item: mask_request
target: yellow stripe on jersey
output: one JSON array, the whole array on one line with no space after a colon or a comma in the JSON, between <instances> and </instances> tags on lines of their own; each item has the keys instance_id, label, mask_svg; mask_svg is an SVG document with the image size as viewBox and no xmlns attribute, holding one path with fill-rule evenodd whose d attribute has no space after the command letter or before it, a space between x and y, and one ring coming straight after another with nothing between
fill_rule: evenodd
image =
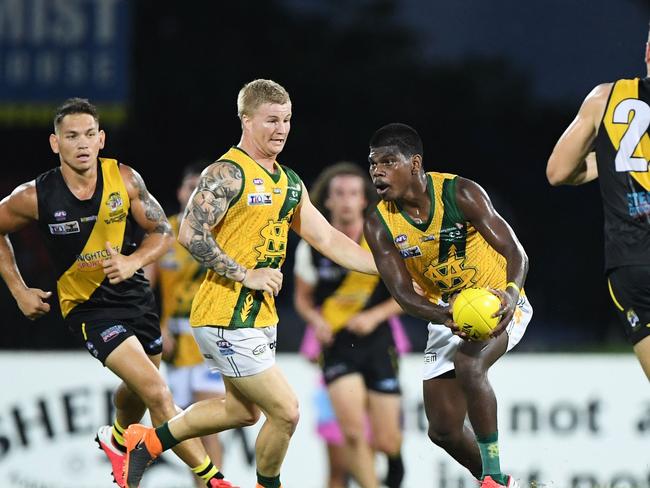
<instances>
[{"instance_id":1,"label":"yellow stripe on jersey","mask_svg":"<svg viewBox=\"0 0 650 488\"><path fill-rule=\"evenodd\" d=\"M343 328L353 316L362 311L379 283L380 277L375 275L371 275L350 271L345 277L334 293L326 298L322 304L321 309L322 316L331 327L334 332L337 332ZM359 245L365 249L370 250L364 238Z\"/></svg>"},{"instance_id":2,"label":"yellow stripe on jersey","mask_svg":"<svg viewBox=\"0 0 650 488\"><path fill-rule=\"evenodd\" d=\"M621 142L624 137L631 137L631 144L635 146L631 156L635 158L643 158L646 162L650 161L650 137L647 132L647 126L638 126L632 122L638 115L634 109L634 101L631 105L629 100L639 100L639 78L618 80L613 86L603 119L603 123L610 141L617 152L621 149ZM644 188L650 192L650 172L646 171L629 171L630 175ZM627 159L630 155L624 154Z\"/></svg>"},{"instance_id":3,"label":"yellow stripe on jersey","mask_svg":"<svg viewBox=\"0 0 650 488\"><path fill-rule=\"evenodd\" d=\"M490 287L503 289L506 284L506 259L495 251L466 219L456 204L456 175L431 172L427 174L427 187L432 204L431 211L427 222L416 223L393 202L380 201L377 207L377 212L394 244L400 253L407 268L412 277L421 287L431 301L446 300L455 292L468 287Z\"/></svg>"},{"instance_id":4,"label":"yellow stripe on jersey","mask_svg":"<svg viewBox=\"0 0 650 488\"><path fill-rule=\"evenodd\" d=\"M193 337L188 322L176 318L189 319L193 298L198 291L207 271L176 239L173 245L161 258L158 263L159 273L159 284L161 303L161 326L169 328L176 341L175 355L170 363L177 367L181 367L197 365L203 363L203 357ZM169 219L174 235L178 235L180 220L178 215L173 215ZM186 327L175 327L184 323Z\"/></svg>"},{"instance_id":5,"label":"yellow stripe on jersey","mask_svg":"<svg viewBox=\"0 0 650 488\"><path fill-rule=\"evenodd\" d=\"M126 226L126 221L130 206L130 200L124 183L122 179L117 161L113 159L100 158L101 168L103 179L103 191L96 221L92 231L81 253L76 257L75 261L61 276L57 282L57 287L62 315L65 318L75 306L88 300L93 293L105 279L102 263L108 256L105 242L110 242L112 248L119 252L122 248Z\"/></svg>"},{"instance_id":6,"label":"yellow stripe on jersey","mask_svg":"<svg viewBox=\"0 0 650 488\"><path fill-rule=\"evenodd\" d=\"M231 204L225 216L213 231L215 239L224 252L247 269L265 267L280 268L285 258L289 228L302 194L302 183L294 171L275 163L275 173L270 173L239 148L234 147L221 157L219 161L227 161L238 167L242 174L242 191ZM209 270L193 302L190 322L192 326L217 326L233 328L276 326L278 319L273 294L248 289L241 284L220 276Z\"/></svg>"}]
</instances>

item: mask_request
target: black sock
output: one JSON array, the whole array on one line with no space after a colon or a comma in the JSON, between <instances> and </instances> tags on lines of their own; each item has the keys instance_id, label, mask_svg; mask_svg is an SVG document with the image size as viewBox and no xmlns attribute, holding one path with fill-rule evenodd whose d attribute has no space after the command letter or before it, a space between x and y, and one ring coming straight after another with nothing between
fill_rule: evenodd
<instances>
[{"instance_id":1,"label":"black sock","mask_svg":"<svg viewBox=\"0 0 650 488\"><path fill-rule=\"evenodd\" d=\"M257 483L266 488L281 488L280 477L279 475L274 477L268 477L261 475L258 471L257 476Z\"/></svg>"},{"instance_id":2,"label":"black sock","mask_svg":"<svg viewBox=\"0 0 650 488\"><path fill-rule=\"evenodd\" d=\"M161 443L163 451L167 450L177 445L180 442L174 438L169 429L167 421L164 424L154 430L156 434Z\"/></svg>"},{"instance_id":3,"label":"black sock","mask_svg":"<svg viewBox=\"0 0 650 488\"><path fill-rule=\"evenodd\" d=\"M388 469L386 479L384 484L389 488L400 488L405 473L404 466L400 452L395 455L387 455L388 465Z\"/></svg>"}]
</instances>

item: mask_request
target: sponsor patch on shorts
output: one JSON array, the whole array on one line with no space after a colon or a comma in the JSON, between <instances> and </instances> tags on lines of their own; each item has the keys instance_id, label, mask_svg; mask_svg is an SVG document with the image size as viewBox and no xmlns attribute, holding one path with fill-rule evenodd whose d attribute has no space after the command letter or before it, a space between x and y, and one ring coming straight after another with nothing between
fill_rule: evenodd
<instances>
[{"instance_id":1,"label":"sponsor patch on shorts","mask_svg":"<svg viewBox=\"0 0 650 488\"><path fill-rule=\"evenodd\" d=\"M100 336L105 343L108 342L118 336L119 334L127 332L123 325L115 325L101 332Z\"/></svg>"}]
</instances>

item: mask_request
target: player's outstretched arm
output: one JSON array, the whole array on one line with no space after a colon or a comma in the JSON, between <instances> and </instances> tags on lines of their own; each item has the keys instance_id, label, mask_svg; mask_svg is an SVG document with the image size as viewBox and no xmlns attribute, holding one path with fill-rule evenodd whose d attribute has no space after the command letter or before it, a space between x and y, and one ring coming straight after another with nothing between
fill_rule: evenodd
<instances>
[{"instance_id":1,"label":"player's outstretched arm","mask_svg":"<svg viewBox=\"0 0 650 488\"><path fill-rule=\"evenodd\" d=\"M506 281L508 285L505 290L495 290L501 299L502 305L495 315L501 315L501 320L491 335L496 336L503 332L510 321L514 312L519 297L520 291L524 284L528 270L528 256L511 227L495 210L489 197L482 187L473 181L458 176L456 188L456 198L458 206L466 218L495 250L506 259Z\"/></svg>"},{"instance_id":2,"label":"player's outstretched arm","mask_svg":"<svg viewBox=\"0 0 650 488\"><path fill-rule=\"evenodd\" d=\"M241 170L230 162L217 161L203 171L197 187L190 198L180 226L178 240L192 255L199 262L219 275L241 283L248 288L266 291L277 295L282 285L282 274L280 270L271 268L247 269L224 252L213 236L212 231L224 217L231 202L240 193L243 184Z\"/></svg>"},{"instance_id":3,"label":"player's outstretched arm","mask_svg":"<svg viewBox=\"0 0 650 488\"><path fill-rule=\"evenodd\" d=\"M406 268L399 253L389 238L375 211L365 220L364 229L364 234L373 255L383 281L391 294L406 313L418 318L435 323L448 325L452 323L450 308L435 305L415 291L410 274Z\"/></svg>"},{"instance_id":4,"label":"player's outstretched arm","mask_svg":"<svg viewBox=\"0 0 650 488\"><path fill-rule=\"evenodd\" d=\"M149 193L141 176L132 168L123 164L120 167L120 172L128 193L131 204L131 212L134 219L146 234L139 247L133 254L126 256L118 252L107 241L106 248L110 257L103 262L104 271L111 284L116 284L130 278L139 269L155 261L166 252L173 241L172 229L163 210L157 200Z\"/></svg>"},{"instance_id":5,"label":"player's outstretched arm","mask_svg":"<svg viewBox=\"0 0 650 488\"><path fill-rule=\"evenodd\" d=\"M560 138L557 143L548 161L546 171L547 178L551 185L580 185L596 179L598 175L595 155L593 151L593 147L612 87L611 83L596 86L585 99L576 117Z\"/></svg>"},{"instance_id":6,"label":"player's outstretched arm","mask_svg":"<svg viewBox=\"0 0 650 488\"><path fill-rule=\"evenodd\" d=\"M51 292L35 288L28 288L23 279L17 266L12 246L7 234L18 231L30 223L38 219L38 206L35 182L32 181L19 186L7 197L0 201L0 275L8 287L23 314L32 321L50 311L50 305L44 301L51 296Z\"/></svg>"},{"instance_id":7,"label":"player's outstretched arm","mask_svg":"<svg viewBox=\"0 0 650 488\"><path fill-rule=\"evenodd\" d=\"M303 239L322 254L338 264L350 270L368 274L377 274L377 270L371 254L343 233L334 228L314 206L310 200L307 192L303 185L303 191L298 213L294 219L292 227Z\"/></svg>"}]
</instances>

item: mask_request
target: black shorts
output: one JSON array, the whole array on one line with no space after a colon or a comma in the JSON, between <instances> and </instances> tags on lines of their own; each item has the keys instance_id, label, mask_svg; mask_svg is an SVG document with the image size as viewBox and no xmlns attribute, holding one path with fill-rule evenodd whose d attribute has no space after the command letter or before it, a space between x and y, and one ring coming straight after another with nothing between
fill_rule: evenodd
<instances>
[{"instance_id":1,"label":"black shorts","mask_svg":"<svg viewBox=\"0 0 650 488\"><path fill-rule=\"evenodd\" d=\"M119 319L104 318L95 314L92 318L83 316L66 318L66 323L73 334L86 348L92 355L104 364L110 353L129 337L136 336L148 355L156 355L162 353L162 339L158 314L152 312L148 312L138 317ZM106 316L111 315L107 312Z\"/></svg>"},{"instance_id":2,"label":"black shorts","mask_svg":"<svg viewBox=\"0 0 650 488\"><path fill-rule=\"evenodd\" d=\"M388 323L382 323L372 333L366 336L357 336L344 329L336 334L333 344L323 350L321 364L326 385L345 375L357 373L361 374L368 389L381 393L400 394L401 391L398 378L398 366L397 355L391 329Z\"/></svg>"},{"instance_id":3,"label":"black shorts","mask_svg":"<svg viewBox=\"0 0 650 488\"><path fill-rule=\"evenodd\" d=\"M630 343L635 345L650 334L650 266L642 266L624 266L613 269L608 276L608 284L610 293L618 314L624 325L624 331Z\"/></svg>"}]
</instances>

